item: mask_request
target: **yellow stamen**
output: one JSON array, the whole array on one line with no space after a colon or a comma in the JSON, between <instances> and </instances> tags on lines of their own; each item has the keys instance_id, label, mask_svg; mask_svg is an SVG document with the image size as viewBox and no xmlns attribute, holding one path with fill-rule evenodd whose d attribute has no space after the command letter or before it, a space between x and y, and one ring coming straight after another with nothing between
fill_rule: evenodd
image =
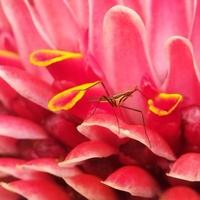
<instances>
[{"instance_id":1,"label":"yellow stamen","mask_svg":"<svg viewBox=\"0 0 200 200\"><path fill-rule=\"evenodd\" d=\"M40 49L35 51L30 54L30 63L37 66L42 67L46 67L54 63L62 61L68 59L77 59L82 58L82 54L81 53L71 52L63 51L59 50L47 49Z\"/></svg>"},{"instance_id":2,"label":"yellow stamen","mask_svg":"<svg viewBox=\"0 0 200 200\"><path fill-rule=\"evenodd\" d=\"M19 59L19 57L17 53L10 51L4 50L0 50L0 57L4 57L14 59Z\"/></svg>"},{"instance_id":3,"label":"yellow stamen","mask_svg":"<svg viewBox=\"0 0 200 200\"><path fill-rule=\"evenodd\" d=\"M64 110L68 110L74 107L79 100L84 96L88 89L100 83L100 81L94 81L96 82L87 83L83 84L73 87L61 92L54 96L49 100L48 105L49 110L56 112L57 111ZM72 94L75 93L76 93L71 100L63 105L60 106L58 105L55 104L60 100L65 98L70 97L71 93Z\"/></svg>"},{"instance_id":4,"label":"yellow stamen","mask_svg":"<svg viewBox=\"0 0 200 200\"><path fill-rule=\"evenodd\" d=\"M164 100L174 100L172 99L176 100L176 103L174 104L173 105L170 109L166 110L159 108L154 105L154 101L151 99L149 99L147 103L148 103L149 110L155 114L159 116L166 116L172 113L176 108L182 100L183 98L183 96L179 94L174 94L160 93L157 97Z\"/></svg>"}]
</instances>

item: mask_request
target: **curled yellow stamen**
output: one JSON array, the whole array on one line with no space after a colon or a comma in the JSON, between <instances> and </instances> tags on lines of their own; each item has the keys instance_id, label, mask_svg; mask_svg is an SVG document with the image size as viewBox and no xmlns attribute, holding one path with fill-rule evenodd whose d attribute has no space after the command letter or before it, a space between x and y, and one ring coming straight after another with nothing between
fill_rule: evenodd
<instances>
[{"instance_id":1,"label":"curled yellow stamen","mask_svg":"<svg viewBox=\"0 0 200 200\"><path fill-rule=\"evenodd\" d=\"M12 59L19 59L19 57L17 53L10 51L4 50L0 50L0 57L4 57Z\"/></svg>"},{"instance_id":2,"label":"curled yellow stamen","mask_svg":"<svg viewBox=\"0 0 200 200\"><path fill-rule=\"evenodd\" d=\"M166 116L170 114L174 111L181 101L182 101L183 97L181 94L171 94L165 93L161 93L157 96L159 99L168 100L176 100L176 101L168 110L162 109L154 105L154 101L151 99L149 99L147 103L148 103L149 110L155 114L159 116Z\"/></svg>"},{"instance_id":3,"label":"curled yellow stamen","mask_svg":"<svg viewBox=\"0 0 200 200\"><path fill-rule=\"evenodd\" d=\"M74 107L79 100L84 96L88 89L100 83L100 81L94 81L96 82L87 83L76 86L63 91L59 93L54 96L49 100L48 105L49 110L54 111L54 112L64 110L68 110ZM69 98L69 101L66 102L62 104L64 105L59 105L59 101L61 101L66 99Z\"/></svg>"},{"instance_id":4,"label":"curled yellow stamen","mask_svg":"<svg viewBox=\"0 0 200 200\"><path fill-rule=\"evenodd\" d=\"M54 63L69 59L77 59L82 58L82 54L80 53L74 52L70 52L58 50L48 49L40 49L35 51L30 54L30 63L36 66L42 67L46 67Z\"/></svg>"}]
</instances>

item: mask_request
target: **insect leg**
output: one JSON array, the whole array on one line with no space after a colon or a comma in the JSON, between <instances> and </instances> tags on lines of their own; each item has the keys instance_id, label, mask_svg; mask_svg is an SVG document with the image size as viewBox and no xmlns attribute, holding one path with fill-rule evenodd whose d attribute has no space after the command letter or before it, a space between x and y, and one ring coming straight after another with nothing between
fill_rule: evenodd
<instances>
[{"instance_id":1,"label":"insect leg","mask_svg":"<svg viewBox=\"0 0 200 200\"><path fill-rule=\"evenodd\" d=\"M147 136L148 142L151 148L151 146L150 140L147 133L145 122L144 117L144 116L142 111L137 109L128 107L123 105L119 105L119 107L129 110L130 110L140 113L141 115L144 128L145 134Z\"/></svg>"}]
</instances>

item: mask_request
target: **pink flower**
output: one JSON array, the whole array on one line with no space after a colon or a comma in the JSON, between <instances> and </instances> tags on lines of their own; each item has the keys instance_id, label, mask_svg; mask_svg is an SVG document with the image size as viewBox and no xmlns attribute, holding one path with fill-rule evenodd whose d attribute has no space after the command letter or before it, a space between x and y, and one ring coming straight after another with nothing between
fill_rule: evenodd
<instances>
[{"instance_id":1,"label":"pink flower","mask_svg":"<svg viewBox=\"0 0 200 200\"><path fill-rule=\"evenodd\" d=\"M198 0L185 1L165 0L142 1L138 0L91 0L85 1L51 0L47 1L25 0L0 0L0 112L0 195L1 199L12 200L24 198L32 200L53 200L57 198L61 200L93 199L97 200L140 199L158 199L163 200L186 199L199 200L200 165L200 92L200 76L199 72L200 60L199 30L200 4Z\"/></svg>"}]
</instances>

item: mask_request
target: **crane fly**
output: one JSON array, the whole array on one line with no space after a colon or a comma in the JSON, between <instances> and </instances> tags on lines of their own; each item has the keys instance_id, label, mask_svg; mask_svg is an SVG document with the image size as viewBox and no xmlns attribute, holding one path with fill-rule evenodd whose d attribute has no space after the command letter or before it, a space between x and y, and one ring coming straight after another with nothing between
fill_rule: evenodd
<instances>
[{"instance_id":1,"label":"crane fly","mask_svg":"<svg viewBox=\"0 0 200 200\"><path fill-rule=\"evenodd\" d=\"M144 127L145 136L146 134L149 143L150 145L150 141L148 136L145 124L144 116L141 110L133 108L123 105L123 104L128 98L132 96L133 93L138 92L143 96L144 96L140 90L136 87L132 90L128 90L124 92L112 95L110 95L110 94L105 86L103 82L98 82L101 84L105 91L106 95L102 95L98 100L100 102L106 102L110 104L113 108L123 108L127 110L131 110L140 113L142 118L142 122ZM116 112L115 115L119 129L119 121L117 117Z\"/></svg>"},{"instance_id":2,"label":"crane fly","mask_svg":"<svg viewBox=\"0 0 200 200\"><path fill-rule=\"evenodd\" d=\"M111 96L109 92L106 88L103 82L99 81L95 81L95 82L86 83L79 85L77 85L73 87L63 91L57 94L50 99L48 103L48 107L50 111L56 112L62 110L69 110L75 106L85 94L88 90L92 88L96 85L100 84L103 88L105 92L105 95L100 96L97 101L98 103L102 102L106 102L114 108L122 108L140 113L141 115L145 133L149 143L150 145L150 141L149 138L147 134L144 117L142 112L141 110L125 106L123 104L128 98L132 96L133 93L138 92L143 96L146 98L138 88L136 87L132 90L128 90L124 92L112 95ZM113 109L118 125L118 129L119 127L119 121L116 114L115 109ZM93 113L94 113L97 107L97 105L94 110L93 108Z\"/></svg>"}]
</instances>

